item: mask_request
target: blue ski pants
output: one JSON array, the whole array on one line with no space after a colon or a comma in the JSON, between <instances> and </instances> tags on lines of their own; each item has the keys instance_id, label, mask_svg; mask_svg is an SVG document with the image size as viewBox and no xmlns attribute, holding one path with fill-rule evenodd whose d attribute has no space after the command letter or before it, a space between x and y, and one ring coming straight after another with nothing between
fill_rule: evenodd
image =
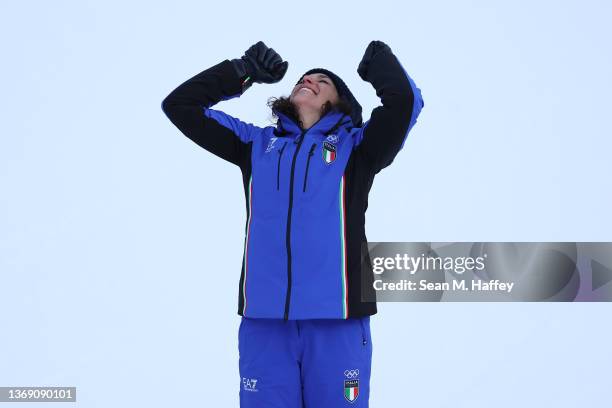
<instances>
[{"instance_id":1,"label":"blue ski pants","mask_svg":"<svg viewBox=\"0 0 612 408\"><path fill-rule=\"evenodd\" d=\"M242 318L239 331L240 408L313 408L368 407L372 349L369 316L349 319L293 320Z\"/></svg>"}]
</instances>

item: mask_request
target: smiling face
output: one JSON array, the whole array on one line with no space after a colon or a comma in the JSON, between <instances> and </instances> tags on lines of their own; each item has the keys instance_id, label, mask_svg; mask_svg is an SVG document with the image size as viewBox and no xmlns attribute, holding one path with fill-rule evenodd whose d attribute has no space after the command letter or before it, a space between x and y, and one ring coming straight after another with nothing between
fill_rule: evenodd
<instances>
[{"instance_id":1,"label":"smiling face","mask_svg":"<svg viewBox=\"0 0 612 408\"><path fill-rule=\"evenodd\" d=\"M290 96L290 100L301 110L305 110L318 112L324 104L328 101L335 105L339 101L339 96L335 86L329 77L322 73L314 73L305 76L296 84Z\"/></svg>"}]
</instances>

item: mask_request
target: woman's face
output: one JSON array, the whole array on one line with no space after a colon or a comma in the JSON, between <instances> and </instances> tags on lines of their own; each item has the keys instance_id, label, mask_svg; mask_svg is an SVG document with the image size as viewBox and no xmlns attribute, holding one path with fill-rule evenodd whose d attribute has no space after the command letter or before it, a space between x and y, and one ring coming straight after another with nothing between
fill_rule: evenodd
<instances>
[{"instance_id":1,"label":"woman's face","mask_svg":"<svg viewBox=\"0 0 612 408\"><path fill-rule=\"evenodd\" d=\"M329 101L333 104L338 103L339 97L334 84L329 77L322 73L314 73L305 76L296 84L290 96L290 100L300 108L309 108L313 110L320 110L323 104Z\"/></svg>"}]
</instances>

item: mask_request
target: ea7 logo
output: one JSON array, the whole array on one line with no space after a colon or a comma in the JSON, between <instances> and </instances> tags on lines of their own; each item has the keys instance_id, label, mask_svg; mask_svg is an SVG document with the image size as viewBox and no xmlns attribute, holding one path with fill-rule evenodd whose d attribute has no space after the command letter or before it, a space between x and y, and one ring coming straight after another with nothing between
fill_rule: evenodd
<instances>
[{"instance_id":1,"label":"ea7 logo","mask_svg":"<svg viewBox=\"0 0 612 408\"><path fill-rule=\"evenodd\" d=\"M278 137L271 137L269 141L268 145L265 151L265 153L269 153L274 147L274 143L276 142L277 138Z\"/></svg>"},{"instance_id":2,"label":"ea7 logo","mask_svg":"<svg viewBox=\"0 0 612 408\"><path fill-rule=\"evenodd\" d=\"M243 386L244 391L257 392L256 386L258 381L257 379L249 378L244 378L243 376L242 380Z\"/></svg>"}]
</instances>

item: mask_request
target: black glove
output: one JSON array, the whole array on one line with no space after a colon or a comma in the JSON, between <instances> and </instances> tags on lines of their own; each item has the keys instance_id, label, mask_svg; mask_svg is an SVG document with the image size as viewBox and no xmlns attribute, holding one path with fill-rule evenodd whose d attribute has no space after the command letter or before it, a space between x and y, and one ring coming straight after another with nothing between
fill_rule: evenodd
<instances>
[{"instance_id":1,"label":"black glove","mask_svg":"<svg viewBox=\"0 0 612 408\"><path fill-rule=\"evenodd\" d=\"M392 52L388 45L381 41L371 41L366 50L358 67L357 71L360 77L365 81L369 82L368 77L368 72L370 63L374 58L377 55L382 52Z\"/></svg>"},{"instance_id":2,"label":"black glove","mask_svg":"<svg viewBox=\"0 0 612 408\"><path fill-rule=\"evenodd\" d=\"M235 69L243 83L243 92L254 83L267 83L269 84L279 82L284 76L288 68L288 62L282 60L281 56L272 48L268 48L261 40L250 47L241 58L232 60Z\"/></svg>"}]
</instances>

